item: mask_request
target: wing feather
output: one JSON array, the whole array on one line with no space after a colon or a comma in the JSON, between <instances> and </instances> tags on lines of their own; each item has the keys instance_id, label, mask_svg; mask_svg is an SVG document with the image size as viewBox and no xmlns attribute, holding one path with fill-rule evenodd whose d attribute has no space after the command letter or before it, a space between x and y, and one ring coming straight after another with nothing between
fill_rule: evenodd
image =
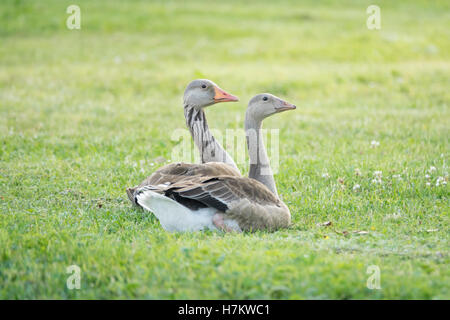
<instances>
[{"instance_id":1,"label":"wing feather","mask_svg":"<svg viewBox=\"0 0 450 320\"><path fill-rule=\"evenodd\" d=\"M174 184L167 189L172 193L175 193L181 197L196 200L210 206L214 207L220 211L225 212L235 203L245 199L251 202L261 205L278 205L280 201L268 188L261 183L251 178L228 176L220 176L212 178L199 178L190 180L188 184L184 183Z\"/></svg>"},{"instance_id":2,"label":"wing feather","mask_svg":"<svg viewBox=\"0 0 450 320\"><path fill-rule=\"evenodd\" d=\"M171 164L161 167L143 181L137 186L126 189L128 197L133 204L136 204L135 199L135 193L137 189L147 186L157 186L161 185L170 186L174 184L181 183L186 180L190 180L194 177L210 177L226 175L231 176L241 176L239 172L231 166L225 163L213 162L202 164L191 164L179 162Z\"/></svg>"}]
</instances>

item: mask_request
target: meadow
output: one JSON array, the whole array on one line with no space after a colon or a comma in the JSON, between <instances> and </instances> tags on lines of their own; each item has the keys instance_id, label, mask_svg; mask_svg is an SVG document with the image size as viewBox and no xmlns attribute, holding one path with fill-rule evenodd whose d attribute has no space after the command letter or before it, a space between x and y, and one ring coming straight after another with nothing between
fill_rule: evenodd
<instances>
[{"instance_id":1,"label":"meadow","mask_svg":"<svg viewBox=\"0 0 450 320\"><path fill-rule=\"evenodd\" d=\"M448 183L450 96L450 3L446 1L199 1L170 1L4 0L0 2L0 299L421 299L450 299L449 241L449 188ZM179 142L171 139L172 131L185 128L181 98L186 84L194 78L209 78L242 101L212 106L206 111L210 127L219 130L242 128L247 101L256 93L269 92L297 105L297 110L266 119L264 128L279 129L279 171L275 177L279 192L292 212L292 226L275 232L237 233L201 232L186 234L166 233L152 214L132 208L124 191L170 160L172 151ZM66 8L73 3L81 7L81 30L68 30ZM381 30L368 30L366 8L373 3L381 8ZM69 289L66 284L70 265L80 266L80 289Z\"/></svg>"}]
</instances>

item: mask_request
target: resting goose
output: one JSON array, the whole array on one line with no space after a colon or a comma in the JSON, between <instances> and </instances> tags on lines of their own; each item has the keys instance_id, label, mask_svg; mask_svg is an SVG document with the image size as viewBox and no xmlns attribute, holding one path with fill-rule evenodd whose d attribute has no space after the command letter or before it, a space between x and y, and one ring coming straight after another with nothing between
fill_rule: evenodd
<instances>
[{"instance_id":1,"label":"resting goose","mask_svg":"<svg viewBox=\"0 0 450 320\"><path fill-rule=\"evenodd\" d=\"M191 133L191 135L200 153L202 163L213 162L220 162L227 163L239 172L237 166L229 154L223 148L217 140L213 136L209 129L204 111L204 108L213 104L221 102L238 101L238 98L222 90L212 81L205 79L199 79L191 82L185 90L183 99L184 111L186 123Z\"/></svg>"},{"instance_id":2,"label":"resting goose","mask_svg":"<svg viewBox=\"0 0 450 320\"><path fill-rule=\"evenodd\" d=\"M237 166L231 157L214 137L210 131L207 123L205 114L203 109L214 104L223 102L238 101L237 97L228 93L223 90L216 84L210 80L204 79L198 79L190 82L185 90L183 98L184 113L186 122L196 146L200 153L202 163L213 162L220 162L228 165L217 164L207 167L203 166L191 167L189 172L185 175L241 175ZM149 185L176 181L180 178L178 173L172 171L173 164L162 168L146 179L138 186L126 189L128 197L133 204L136 204L134 194L137 188Z\"/></svg>"},{"instance_id":3,"label":"resting goose","mask_svg":"<svg viewBox=\"0 0 450 320\"><path fill-rule=\"evenodd\" d=\"M262 121L267 117L274 114L288 110L296 109L296 106L289 103L271 94L266 93L264 94L257 95L250 100L245 119L245 127L247 142L247 146L250 160L249 177L259 181L263 184L278 197L277 189L264 143L262 131Z\"/></svg>"},{"instance_id":4,"label":"resting goose","mask_svg":"<svg viewBox=\"0 0 450 320\"><path fill-rule=\"evenodd\" d=\"M260 134L262 120L270 115L292 109L297 107L269 94L259 94L250 100L246 114L246 130L250 135L247 141L249 152L252 175L257 179L242 177L229 165L222 163L191 164L179 163L168 165L159 169L142 184L134 193L135 202L144 209L153 212L160 222L163 228L168 231L195 231L208 229L212 230L237 231L275 230L290 225L290 212L286 205L278 198L272 172L268 163L266 150ZM270 188L266 187L262 182L267 183ZM225 174L217 174L221 170Z\"/></svg>"}]
</instances>

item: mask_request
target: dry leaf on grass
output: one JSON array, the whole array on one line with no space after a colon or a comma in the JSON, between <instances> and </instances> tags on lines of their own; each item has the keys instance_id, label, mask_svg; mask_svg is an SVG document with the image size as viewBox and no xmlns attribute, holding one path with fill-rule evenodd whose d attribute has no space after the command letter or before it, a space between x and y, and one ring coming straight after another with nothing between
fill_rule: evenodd
<instances>
[{"instance_id":1,"label":"dry leaf on grass","mask_svg":"<svg viewBox=\"0 0 450 320\"><path fill-rule=\"evenodd\" d=\"M317 226L331 226L332 224L332 222L330 221L325 221L327 222L319 223L318 222Z\"/></svg>"}]
</instances>

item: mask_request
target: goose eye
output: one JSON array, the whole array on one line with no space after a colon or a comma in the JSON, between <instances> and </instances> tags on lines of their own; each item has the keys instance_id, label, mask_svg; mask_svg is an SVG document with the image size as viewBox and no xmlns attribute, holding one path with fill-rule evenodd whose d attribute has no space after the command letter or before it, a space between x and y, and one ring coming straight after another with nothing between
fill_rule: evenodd
<instances>
[{"instance_id":1,"label":"goose eye","mask_svg":"<svg viewBox=\"0 0 450 320\"><path fill-rule=\"evenodd\" d=\"M201 87L203 88L206 88L206 85L204 84L203 83Z\"/></svg>"},{"instance_id":2,"label":"goose eye","mask_svg":"<svg viewBox=\"0 0 450 320\"><path fill-rule=\"evenodd\" d=\"M266 97L265 95L263 98L263 101L267 101L268 99L267 95Z\"/></svg>"}]
</instances>

